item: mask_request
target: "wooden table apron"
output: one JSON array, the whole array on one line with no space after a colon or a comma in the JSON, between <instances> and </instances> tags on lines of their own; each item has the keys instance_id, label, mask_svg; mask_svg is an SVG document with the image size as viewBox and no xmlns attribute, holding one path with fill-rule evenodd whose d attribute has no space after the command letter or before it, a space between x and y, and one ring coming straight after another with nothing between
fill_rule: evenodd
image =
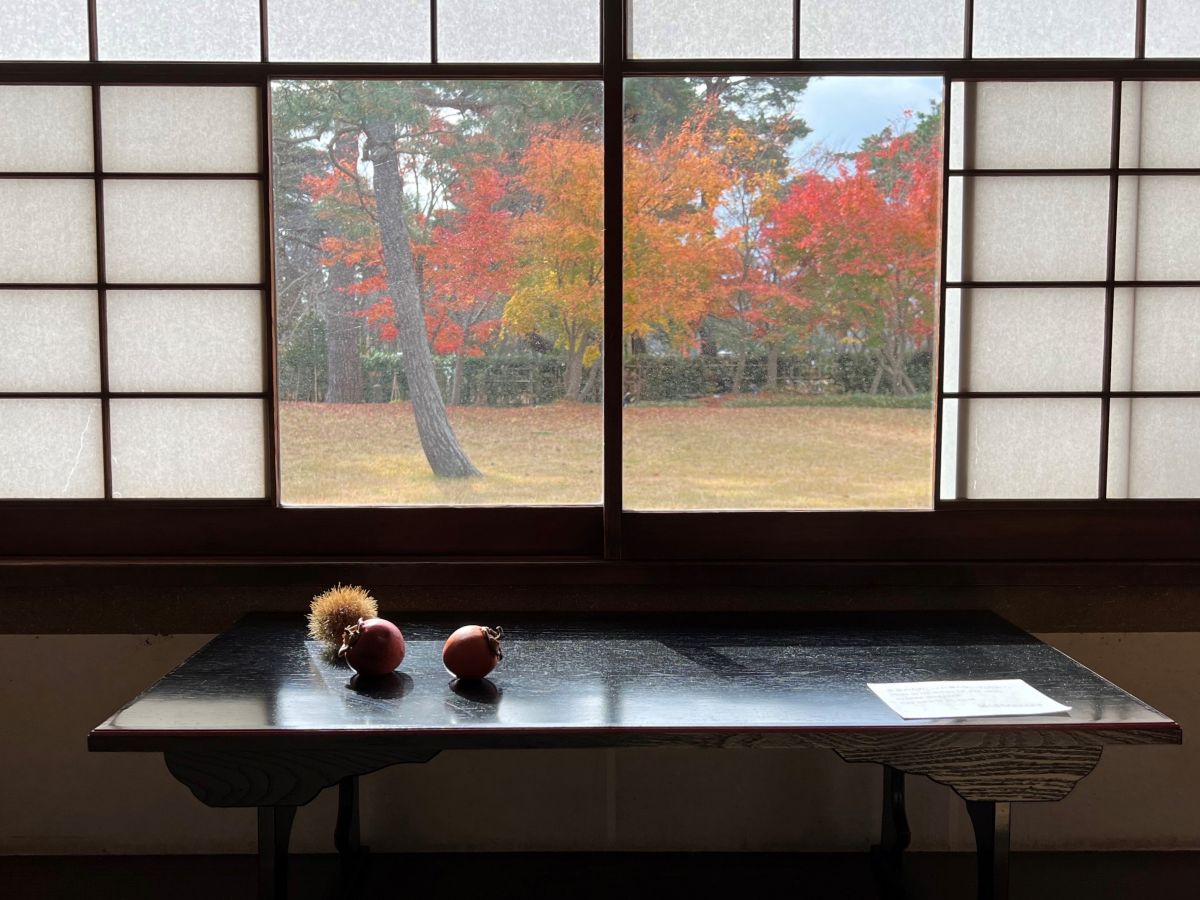
<instances>
[{"instance_id":1,"label":"wooden table apron","mask_svg":"<svg viewBox=\"0 0 1200 900\"><path fill-rule=\"evenodd\" d=\"M440 642L456 623L398 622L408 637L409 651L401 672L382 681L362 682L305 637L301 618L255 614L220 636L90 733L89 749L163 752L170 772L207 806L260 808L260 897L286 895L286 851L292 813L329 786L340 785L338 847L357 852L357 777L395 764L428 762L443 750L694 747L832 750L846 760L885 766L883 821L878 855L889 894L902 894L901 852L908 843L902 773L924 775L955 790L968 804L980 854L979 897L1000 898L1007 894L1008 803L1061 800L1096 766L1105 745L1180 743L1179 725L1065 656L989 613L908 615L706 616L681 624L661 619L526 619L506 624L506 658L492 680L479 685L451 684L439 661ZM869 682L1019 677L1073 709L1062 715L978 720L902 720L865 688Z\"/></svg>"}]
</instances>

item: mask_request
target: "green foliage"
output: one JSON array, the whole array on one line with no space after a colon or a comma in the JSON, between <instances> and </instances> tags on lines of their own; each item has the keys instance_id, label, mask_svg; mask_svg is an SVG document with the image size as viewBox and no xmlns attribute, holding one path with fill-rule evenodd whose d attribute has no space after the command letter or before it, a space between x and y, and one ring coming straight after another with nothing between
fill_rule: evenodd
<instances>
[{"instance_id":1,"label":"green foliage","mask_svg":"<svg viewBox=\"0 0 1200 900\"><path fill-rule=\"evenodd\" d=\"M327 374L327 355L325 327L320 317L311 310L306 310L299 317L290 331L281 342L279 360L279 388L281 396L286 399L311 400L323 399Z\"/></svg>"}]
</instances>

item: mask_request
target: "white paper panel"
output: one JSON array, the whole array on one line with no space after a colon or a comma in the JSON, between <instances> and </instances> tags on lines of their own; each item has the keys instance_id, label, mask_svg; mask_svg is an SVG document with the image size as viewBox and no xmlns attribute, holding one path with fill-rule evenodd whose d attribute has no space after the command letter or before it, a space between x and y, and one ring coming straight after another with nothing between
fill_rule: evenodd
<instances>
[{"instance_id":1,"label":"white paper panel","mask_svg":"<svg viewBox=\"0 0 1200 900\"><path fill-rule=\"evenodd\" d=\"M995 57L1042 58L1065 57L1133 57L1135 49L1136 0L974 0L973 55L980 58Z\"/></svg>"},{"instance_id":2,"label":"white paper panel","mask_svg":"<svg viewBox=\"0 0 1200 900\"><path fill-rule=\"evenodd\" d=\"M958 392L962 381L960 370L961 366L962 292L959 288L948 288L945 295L943 341L943 370L942 375L943 389L948 392Z\"/></svg>"},{"instance_id":3,"label":"white paper panel","mask_svg":"<svg viewBox=\"0 0 1200 900\"><path fill-rule=\"evenodd\" d=\"M274 61L384 62L427 62L431 61L429 0L340 0L336 12L339 27L330 27L331 8L328 0L268 0L269 56ZM353 39L347 39L348 33L353 33Z\"/></svg>"},{"instance_id":4,"label":"white paper panel","mask_svg":"<svg viewBox=\"0 0 1200 900\"><path fill-rule=\"evenodd\" d=\"M1121 166L1131 168L1185 168L1200 167L1200 82L1175 82L1127 82L1123 84Z\"/></svg>"},{"instance_id":5,"label":"white paper panel","mask_svg":"<svg viewBox=\"0 0 1200 900\"><path fill-rule=\"evenodd\" d=\"M88 56L88 25L87 0L4 0L0 5L0 60L86 60Z\"/></svg>"},{"instance_id":6,"label":"white paper panel","mask_svg":"<svg viewBox=\"0 0 1200 900\"><path fill-rule=\"evenodd\" d=\"M945 399L942 407L941 458L939 494L940 499L957 499L958 452L959 436L959 401L955 399Z\"/></svg>"},{"instance_id":7,"label":"white paper panel","mask_svg":"<svg viewBox=\"0 0 1200 900\"><path fill-rule=\"evenodd\" d=\"M165 392L254 392L262 390L262 296L256 291L185 291L110 291L107 296L109 375L111 389L120 392L150 391Z\"/></svg>"},{"instance_id":8,"label":"white paper panel","mask_svg":"<svg viewBox=\"0 0 1200 900\"><path fill-rule=\"evenodd\" d=\"M1120 178L1118 204L1116 277L1120 280L1167 280L1200 278L1200 183L1200 177L1176 176L1129 176Z\"/></svg>"},{"instance_id":9,"label":"white paper panel","mask_svg":"<svg viewBox=\"0 0 1200 900\"><path fill-rule=\"evenodd\" d=\"M950 139L948 160L950 169L960 169L964 168L965 101L966 85L962 82L952 82L950 87L949 114Z\"/></svg>"},{"instance_id":10,"label":"white paper panel","mask_svg":"<svg viewBox=\"0 0 1200 900\"><path fill-rule=\"evenodd\" d=\"M1193 0L1146 0L1146 56L1151 57L1200 57L1200 4Z\"/></svg>"},{"instance_id":11,"label":"white paper panel","mask_svg":"<svg viewBox=\"0 0 1200 900\"><path fill-rule=\"evenodd\" d=\"M1110 417L1108 495L1115 498L1200 498L1200 398L1136 398L1113 400Z\"/></svg>"},{"instance_id":12,"label":"white paper panel","mask_svg":"<svg viewBox=\"0 0 1200 900\"><path fill-rule=\"evenodd\" d=\"M964 0L803 0L801 16L800 56L807 58L959 58L963 56L964 21Z\"/></svg>"},{"instance_id":13,"label":"white paper panel","mask_svg":"<svg viewBox=\"0 0 1200 900\"><path fill-rule=\"evenodd\" d=\"M974 290L967 292L966 315L967 364L964 389L972 391L1094 391L1102 388L1105 303L1105 292L1101 289L1024 289L1016 290Z\"/></svg>"},{"instance_id":14,"label":"white paper panel","mask_svg":"<svg viewBox=\"0 0 1200 900\"><path fill-rule=\"evenodd\" d=\"M252 283L260 281L261 272L259 184L255 181L119 180L105 183L106 265L110 282L143 283Z\"/></svg>"},{"instance_id":15,"label":"white paper panel","mask_svg":"<svg viewBox=\"0 0 1200 900\"><path fill-rule=\"evenodd\" d=\"M0 282L61 283L92 282L96 281L96 238L94 185L91 180L60 179L52 180L22 179L0 179Z\"/></svg>"},{"instance_id":16,"label":"white paper panel","mask_svg":"<svg viewBox=\"0 0 1200 900\"><path fill-rule=\"evenodd\" d=\"M949 178L945 228L947 232L946 249L946 260L947 278L952 281L963 279L964 219L964 178L960 177Z\"/></svg>"},{"instance_id":17,"label":"white paper panel","mask_svg":"<svg viewBox=\"0 0 1200 900\"><path fill-rule=\"evenodd\" d=\"M251 173L259 170L257 90L251 87L122 86L101 88L104 169L109 172L186 173Z\"/></svg>"},{"instance_id":18,"label":"white paper panel","mask_svg":"<svg viewBox=\"0 0 1200 900\"><path fill-rule=\"evenodd\" d=\"M102 423L101 403L97 400L79 399L0 399L0 498L94 498L103 496Z\"/></svg>"},{"instance_id":19,"label":"white paper panel","mask_svg":"<svg viewBox=\"0 0 1200 900\"><path fill-rule=\"evenodd\" d=\"M1106 168L1110 165L1112 86L1110 82L984 82L973 85L955 84L967 98L970 109L952 109L952 116L961 116L961 127L953 128L951 160L959 160L958 167L985 169L1050 168ZM962 127L973 126L969 141Z\"/></svg>"},{"instance_id":20,"label":"white paper panel","mask_svg":"<svg viewBox=\"0 0 1200 900\"><path fill-rule=\"evenodd\" d=\"M258 0L190 0L186 4L175 0L96 0L99 57L108 60L253 61L260 60Z\"/></svg>"},{"instance_id":21,"label":"white paper panel","mask_svg":"<svg viewBox=\"0 0 1200 900\"><path fill-rule=\"evenodd\" d=\"M1118 289L1114 299L1112 362L1112 386L1114 390L1164 391L1200 391L1200 288L1169 288Z\"/></svg>"},{"instance_id":22,"label":"white paper panel","mask_svg":"<svg viewBox=\"0 0 1200 900\"><path fill-rule=\"evenodd\" d=\"M967 228L970 259L963 262L968 280L1047 280L1051 281L1103 279L1106 270L1108 177L1104 176L1038 177L989 177L966 179L966 190L974 212Z\"/></svg>"},{"instance_id":23,"label":"white paper panel","mask_svg":"<svg viewBox=\"0 0 1200 900\"><path fill-rule=\"evenodd\" d=\"M260 497L264 495L264 457L263 402L256 399L114 399L110 404L113 490L115 497L155 498L186 497Z\"/></svg>"},{"instance_id":24,"label":"white paper panel","mask_svg":"<svg viewBox=\"0 0 1200 900\"><path fill-rule=\"evenodd\" d=\"M0 171L21 172L91 172L94 168L92 137L91 88L84 86L9 85L0 87Z\"/></svg>"},{"instance_id":25,"label":"white paper panel","mask_svg":"<svg viewBox=\"0 0 1200 900\"><path fill-rule=\"evenodd\" d=\"M967 451L962 462L966 467L966 494L971 499L1069 499L1092 498L1098 496L1100 401L1092 399L1029 399L981 399L960 402L960 415L966 415Z\"/></svg>"},{"instance_id":26,"label":"white paper panel","mask_svg":"<svg viewBox=\"0 0 1200 900\"><path fill-rule=\"evenodd\" d=\"M21 391L99 391L99 338L97 296L93 291L0 291L0 392Z\"/></svg>"},{"instance_id":27,"label":"white paper panel","mask_svg":"<svg viewBox=\"0 0 1200 900\"><path fill-rule=\"evenodd\" d=\"M438 7L438 57L440 62L598 62L600 44L598 0L440 0Z\"/></svg>"},{"instance_id":28,"label":"white paper panel","mask_svg":"<svg viewBox=\"0 0 1200 900\"><path fill-rule=\"evenodd\" d=\"M632 0L629 24L630 57L640 58L791 58L793 50L793 0Z\"/></svg>"}]
</instances>

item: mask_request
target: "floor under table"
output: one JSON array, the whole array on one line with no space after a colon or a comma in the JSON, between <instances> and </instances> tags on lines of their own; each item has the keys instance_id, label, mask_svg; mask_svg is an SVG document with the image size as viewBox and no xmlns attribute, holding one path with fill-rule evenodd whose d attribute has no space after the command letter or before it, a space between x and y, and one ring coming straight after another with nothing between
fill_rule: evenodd
<instances>
[{"instance_id":1,"label":"floor under table","mask_svg":"<svg viewBox=\"0 0 1200 900\"><path fill-rule=\"evenodd\" d=\"M865 854L702 853L524 854L386 854L372 857L361 897L417 897L441 900L659 900L671 897L739 899L774 896L868 900L879 898ZM248 900L255 896L255 858L251 856L0 857L0 882L7 897L202 900ZM1120 853L1015 853L1013 863L1012 900L1135 900L1142 897L1200 897L1200 852ZM913 853L908 856L908 897L912 900L953 900L974 897L974 858L972 854ZM335 856L295 856L291 864L292 899L307 900L336 896L337 861Z\"/></svg>"}]
</instances>

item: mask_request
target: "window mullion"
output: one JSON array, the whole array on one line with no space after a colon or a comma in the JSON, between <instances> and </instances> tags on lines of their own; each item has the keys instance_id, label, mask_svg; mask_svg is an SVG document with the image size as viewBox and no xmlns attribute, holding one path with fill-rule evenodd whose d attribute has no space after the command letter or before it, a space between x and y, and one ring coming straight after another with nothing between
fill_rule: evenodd
<instances>
[{"instance_id":1,"label":"window mullion","mask_svg":"<svg viewBox=\"0 0 1200 900\"><path fill-rule=\"evenodd\" d=\"M1101 501L1107 498L1109 455L1109 430L1110 426L1113 320L1115 297L1116 256L1120 154L1121 144L1121 124L1123 85L1122 80L1115 80L1112 84L1113 91L1112 102L1109 188L1104 326L1104 342L1101 373L1102 383L1098 486L1098 496Z\"/></svg>"},{"instance_id":2,"label":"window mullion","mask_svg":"<svg viewBox=\"0 0 1200 900\"><path fill-rule=\"evenodd\" d=\"M603 469L604 557L617 560L623 555L622 534L623 492L622 473L623 425L623 305L622 282L623 222L623 84L626 50L625 41L626 0L603 0L601 25L604 92L604 138L603 171L604 211L603 412Z\"/></svg>"}]
</instances>

